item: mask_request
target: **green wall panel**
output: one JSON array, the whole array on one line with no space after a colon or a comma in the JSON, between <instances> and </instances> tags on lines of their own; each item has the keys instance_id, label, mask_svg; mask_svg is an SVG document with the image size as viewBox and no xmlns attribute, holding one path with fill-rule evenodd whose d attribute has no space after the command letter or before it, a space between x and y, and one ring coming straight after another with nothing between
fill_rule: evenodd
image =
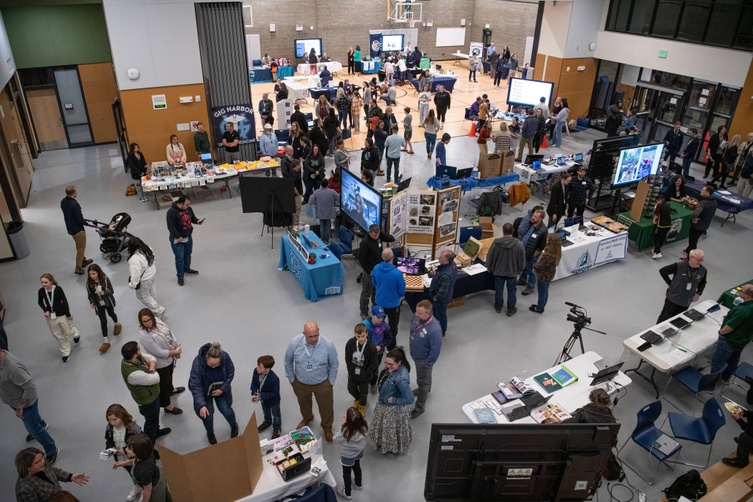
<instances>
[{"instance_id":1,"label":"green wall panel","mask_svg":"<svg viewBox=\"0 0 753 502\"><path fill-rule=\"evenodd\" d=\"M101 5L67 5L63 6L23 7L3 8L2 13L16 65L18 69L64 65L110 62L109 44Z\"/></svg>"}]
</instances>

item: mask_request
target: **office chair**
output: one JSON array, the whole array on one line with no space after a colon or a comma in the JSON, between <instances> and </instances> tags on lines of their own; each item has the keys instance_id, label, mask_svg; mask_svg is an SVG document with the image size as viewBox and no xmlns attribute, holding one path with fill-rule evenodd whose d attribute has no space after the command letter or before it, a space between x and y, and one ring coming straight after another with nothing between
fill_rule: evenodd
<instances>
[{"instance_id":1,"label":"office chair","mask_svg":"<svg viewBox=\"0 0 753 502\"><path fill-rule=\"evenodd\" d=\"M465 244L471 237L475 237L477 239L481 239L482 233L482 227L479 225L472 226L462 227L460 229L459 243L458 244L461 251Z\"/></svg>"},{"instance_id":2,"label":"office chair","mask_svg":"<svg viewBox=\"0 0 753 502\"><path fill-rule=\"evenodd\" d=\"M662 425L668 420L672 431L672 435L676 438L690 441L705 445L709 445L709 451L705 465L700 465L681 462L676 462L690 466L705 469L708 465L716 433L726 422L725 416L719 403L715 397L711 397L704 405L702 417L697 417L689 416L682 413L673 412L669 412Z\"/></svg>"}]
</instances>

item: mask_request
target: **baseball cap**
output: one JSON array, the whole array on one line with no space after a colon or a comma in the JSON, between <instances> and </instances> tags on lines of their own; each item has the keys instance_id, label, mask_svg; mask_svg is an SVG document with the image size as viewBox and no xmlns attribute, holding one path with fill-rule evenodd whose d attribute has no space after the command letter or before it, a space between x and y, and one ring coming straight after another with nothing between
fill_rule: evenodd
<instances>
[{"instance_id":1,"label":"baseball cap","mask_svg":"<svg viewBox=\"0 0 753 502\"><path fill-rule=\"evenodd\" d=\"M374 306L372 309L372 315L373 315L379 318L383 318L386 317L385 311L384 311L383 307L379 306Z\"/></svg>"},{"instance_id":2,"label":"baseball cap","mask_svg":"<svg viewBox=\"0 0 753 502\"><path fill-rule=\"evenodd\" d=\"M265 124L264 129L267 130L271 130L274 128L269 124Z\"/></svg>"}]
</instances>

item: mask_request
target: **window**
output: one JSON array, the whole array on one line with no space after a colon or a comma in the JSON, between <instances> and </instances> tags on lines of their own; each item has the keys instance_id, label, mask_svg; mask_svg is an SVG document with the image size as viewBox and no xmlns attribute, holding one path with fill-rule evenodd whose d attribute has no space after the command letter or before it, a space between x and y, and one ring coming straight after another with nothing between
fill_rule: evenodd
<instances>
[{"instance_id":1,"label":"window","mask_svg":"<svg viewBox=\"0 0 753 502\"><path fill-rule=\"evenodd\" d=\"M733 47L741 49L753 50L753 6L745 6L742 10L739 25L739 30L734 40Z\"/></svg>"},{"instance_id":2,"label":"window","mask_svg":"<svg viewBox=\"0 0 753 502\"><path fill-rule=\"evenodd\" d=\"M610 13L607 30L622 32L626 31L628 18L629 16L631 4L631 0L612 0L610 8Z\"/></svg>"},{"instance_id":3,"label":"window","mask_svg":"<svg viewBox=\"0 0 753 502\"><path fill-rule=\"evenodd\" d=\"M709 13L710 9L708 4L695 4L687 2L684 7L677 36L677 39L695 42L702 42L709 17Z\"/></svg>"},{"instance_id":4,"label":"window","mask_svg":"<svg viewBox=\"0 0 753 502\"><path fill-rule=\"evenodd\" d=\"M735 5L728 3L724 3L717 1L710 13L709 28L705 39L706 43L716 45L727 46L732 47L735 34L735 29L738 25L738 21L742 10L740 5Z\"/></svg>"},{"instance_id":5,"label":"window","mask_svg":"<svg viewBox=\"0 0 753 502\"><path fill-rule=\"evenodd\" d=\"M633 10L631 15L629 28L627 31L631 33L648 35L650 32L652 20L654 16L654 12L656 1L654 0L634 0L633 5Z\"/></svg>"},{"instance_id":6,"label":"window","mask_svg":"<svg viewBox=\"0 0 753 502\"><path fill-rule=\"evenodd\" d=\"M659 0L659 3L654 21L653 31L653 35L661 37L674 38L676 33L678 23L682 8L682 2L675 0Z\"/></svg>"}]
</instances>

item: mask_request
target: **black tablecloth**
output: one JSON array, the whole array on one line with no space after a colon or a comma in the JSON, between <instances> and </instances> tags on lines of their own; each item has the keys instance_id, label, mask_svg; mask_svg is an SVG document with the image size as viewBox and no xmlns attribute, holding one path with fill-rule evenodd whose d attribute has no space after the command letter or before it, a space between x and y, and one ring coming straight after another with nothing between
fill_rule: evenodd
<instances>
[{"instance_id":1,"label":"black tablecloth","mask_svg":"<svg viewBox=\"0 0 753 502\"><path fill-rule=\"evenodd\" d=\"M486 290L494 290L494 276L488 272L484 272L473 275L459 275L455 284L453 292L453 299ZM423 292L406 292L405 297L405 301L414 312L418 302L425 299L431 300L428 290L425 288Z\"/></svg>"}]
</instances>

